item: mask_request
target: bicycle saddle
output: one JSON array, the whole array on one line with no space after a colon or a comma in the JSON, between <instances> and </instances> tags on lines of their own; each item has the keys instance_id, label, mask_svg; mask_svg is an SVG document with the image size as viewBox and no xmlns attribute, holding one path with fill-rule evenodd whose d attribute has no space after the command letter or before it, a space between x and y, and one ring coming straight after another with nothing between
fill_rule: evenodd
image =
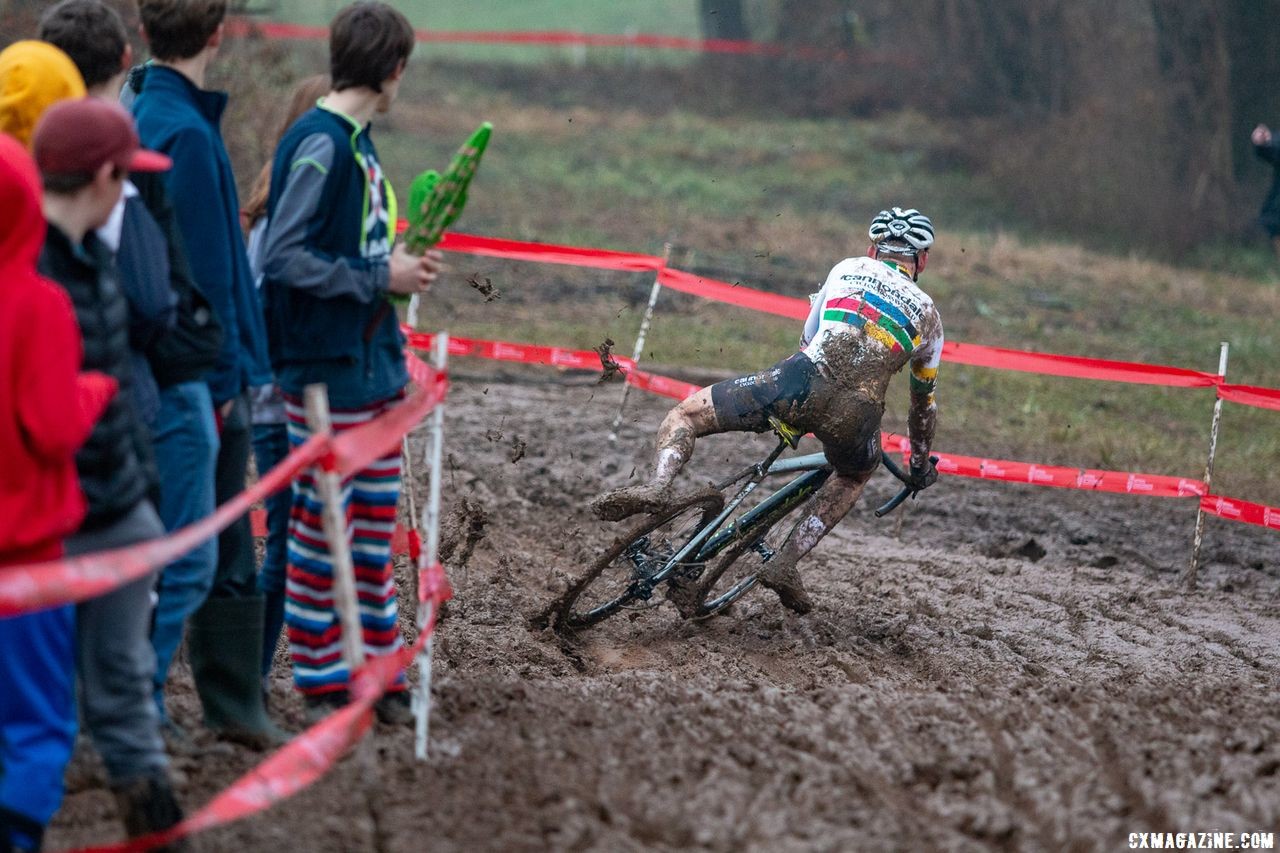
<instances>
[{"instance_id":1,"label":"bicycle saddle","mask_svg":"<svg viewBox=\"0 0 1280 853\"><path fill-rule=\"evenodd\" d=\"M792 426L784 422L775 416L769 416L768 421L773 431L777 434L780 439L786 442L791 449L797 448L800 440L804 433L799 429Z\"/></svg>"}]
</instances>

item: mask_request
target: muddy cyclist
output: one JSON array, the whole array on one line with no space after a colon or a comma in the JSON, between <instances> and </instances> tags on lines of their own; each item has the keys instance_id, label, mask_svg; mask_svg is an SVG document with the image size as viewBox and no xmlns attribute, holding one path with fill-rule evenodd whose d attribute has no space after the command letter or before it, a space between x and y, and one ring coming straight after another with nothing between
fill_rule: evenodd
<instances>
[{"instance_id":1,"label":"muddy cyclist","mask_svg":"<svg viewBox=\"0 0 1280 853\"><path fill-rule=\"evenodd\" d=\"M942 322L931 298L916 285L935 235L930 219L914 209L894 208L877 213L869 228L870 245L866 257L848 258L835 265L818 293L811 297L811 309L800 340L800 350L767 370L705 387L669 411L659 428L653 474L648 482L611 491L594 500L592 509L601 519L614 520L661 509L671 500L673 480L692 456L696 437L731 431L765 432L780 422L800 434L811 433L819 440L835 473L815 494L791 536L759 575L760 583L776 592L784 605L801 614L813 607L795 565L851 510L880 461L880 425L890 378L904 366L910 364L909 434L911 449L911 486L923 490L938 478L929 456L936 424L935 384L943 343Z\"/></svg>"}]
</instances>

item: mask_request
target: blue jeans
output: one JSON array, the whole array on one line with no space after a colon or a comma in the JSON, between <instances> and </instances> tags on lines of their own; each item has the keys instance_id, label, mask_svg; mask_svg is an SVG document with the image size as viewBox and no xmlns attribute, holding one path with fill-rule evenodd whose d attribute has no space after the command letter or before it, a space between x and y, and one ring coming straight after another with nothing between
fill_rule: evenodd
<instances>
[{"instance_id":1,"label":"blue jeans","mask_svg":"<svg viewBox=\"0 0 1280 853\"><path fill-rule=\"evenodd\" d=\"M161 405L155 426L154 445L161 486L159 514L167 531L173 531L210 515L215 509L215 467L219 446L212 401L207 383L187 381L160 391ZM182 639L186 620L203 604L213 584L217 560L217 541L210 539L164 568L158 586L158 599L151 636L157 659L154 685L157 703L163 716L163 689L172 659Z\"/></svg>"},{"instance_id":2,"label":"blue jeans","mask_svg":"<svg viewBox=\"0 0 1280 853\"><path fill-rule=\"evenodd\" d=\"M283 592L285 588L287 531L291 502L291 489L287 485L282 489L264 500L267 513L267 532L265 554L258 576L258 588L263 594ZM281 462L290 452L287 428L284 423L276 424L254 424L253 429L253 449L257 470L260 477Z\"/></svg>"},{"instance_id":3,"label":"blue jeans","mask_svg":"<svg viewBox=\"0 0 1280 853\"><path fill-rule=\"evenodd\" d=\"M264 559L257 578L258 588L265 600L262 671L265 676L270 670L284 621L284 594L286 582L286 551L291 500L291 489L287 486L280 491L266 498L264 502L267 512L267 531ZM290 449L286 424L253 424L253 450L259 478L286 457Z\"/></svg>"},{"instance_id":4,"label":"blue jeans","mask_svg":"<svg viewBox=\"0 0 1280 853\"><path fill-rule=\"evenodd\" d=\"M0 619L0 734L0 810L23 820L33 841L60 806L63 796L63 773L72 753L77 727L73 688L75 669L75 607L67 606ZM0 829L0 843L5 840Z\"/></svg>"}]
</instances>

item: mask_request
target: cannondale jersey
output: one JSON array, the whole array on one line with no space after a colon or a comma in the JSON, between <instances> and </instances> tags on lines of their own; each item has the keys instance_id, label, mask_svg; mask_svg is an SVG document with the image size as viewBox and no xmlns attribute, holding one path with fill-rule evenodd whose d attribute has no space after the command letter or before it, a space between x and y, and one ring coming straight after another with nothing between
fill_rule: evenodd
<instances>
[{"instance_id":1,"label":"cannondale jersey","mask_svg":"<svg viewBox=\"0 0 1280 853\"><path fill-rule=\"evenodd\" d=\"M839 379L836 361L842 362L851 357L863 362L864 369L878 370L886 386L889 377L907 363L911 364L913 393L932 395L943 346L943 331L940 317L931 298L893 264L867 257L844 259L831 270L822 288L814 299L801 342L802 351L816 364L829 366Z\"/></svg>"}]
</instances>

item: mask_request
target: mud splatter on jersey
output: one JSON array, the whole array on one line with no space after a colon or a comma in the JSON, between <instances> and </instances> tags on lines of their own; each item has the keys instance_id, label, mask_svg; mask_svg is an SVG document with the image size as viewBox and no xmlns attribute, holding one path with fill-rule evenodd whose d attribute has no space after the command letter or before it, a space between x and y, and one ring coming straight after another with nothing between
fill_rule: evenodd
<instances>
[{"instance_id":1,"label":"mud splatter on jersey","mask_svg":"<svg viewBox=\"0 0 1280 853\"><path fill-rule=\"evenodd\" d=\"M943 341L942 324L932 299L908 277L891 264L865 257L846 259L835 266L813 302L802 340L802 351L818 365L826 367L840 381L843 364L835 364L831 358L833 345L845 357L853 351L858 374L863 378L868 370L878 374L872 383L859 382L860 386L887 387L889 378L909 362L912 368L911 387L913 394L931 396L935 388ZM841 346L849 338L862 339L857 347Z\"/></svg>"}]
</instances>

